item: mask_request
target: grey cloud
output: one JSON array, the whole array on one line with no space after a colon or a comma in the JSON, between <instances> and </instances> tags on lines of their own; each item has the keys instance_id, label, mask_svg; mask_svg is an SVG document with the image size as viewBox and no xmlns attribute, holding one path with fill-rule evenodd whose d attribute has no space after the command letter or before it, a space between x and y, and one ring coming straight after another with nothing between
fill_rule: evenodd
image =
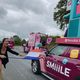
<instances>
[{"instance_id":1,"label":"grey cloud","mask_svg":"<svg viewBox=\"0 0 80 80\"><path fill-rule=\"evenodd\" d=\"M27 21L27 23L25 19L25 21L22 20L21 22L21 20L17 22L10 21L12 22L8 21L7 23L3 24L2 25L0 28L2 27L2 29L6 29L4 30L15 32L21 36L22 37L28 37L28 34L31 32L40 32L45 33L46 31L47 26L46 28L43 22L41 22L35 21L37 22L33 21ZM3 27L3 26L7 26L4 28Z\"/></svg>"},{"instance_id":2,"label":"grey cloud","mask_svg":"<svg viewBox=\"0 0 80 80\"><path fill-rule=\"evenodd\" d=\"M53 6L55 5L52 5L52 2L48 0L49 1L49 5L47 6L48 5L44 2L47 0L0 0L1 1L0 4L1 8L2 6L2 10L0 10L1 11L0 13L0 17L1 15L5 18L2 20L0 18L0 29L2 29L12 32L19 34L21 37L26 38L27 38L28 34L31 32L36 32L49 33L47 32L51 33L54 32L54 34L58 34L60 33L59 30L56 29L56 25L57 26L53 21L52 18Z\"/></svg>"},{"instance_id":3,"label":"grey cloud","mask_svg":"<svg viewBox=\"0 0 80 80\"><path fill-rule=\"evenodd\" d=\"M6 8L5 10L3 7L0 7L0 18L4 18L7 14Z\"/></svg>"},{"instance_id":4,"label":"grey cloud","mask_svg":"<svg viewBox=\"0 0 80 80\"><path fill-rule=\"evenodd\" d=\"M17 8L25 11L27 9L31 10L32 11L39 14L42 14L47 12L47 9L46 9L47 7L45 5L42 0L2 0L1 3L3 3L4 4L5 3L5 6L6 4L14 6L14 8ZM46 7L46 8L45 7Z\"/></svg>"}]
</instances>

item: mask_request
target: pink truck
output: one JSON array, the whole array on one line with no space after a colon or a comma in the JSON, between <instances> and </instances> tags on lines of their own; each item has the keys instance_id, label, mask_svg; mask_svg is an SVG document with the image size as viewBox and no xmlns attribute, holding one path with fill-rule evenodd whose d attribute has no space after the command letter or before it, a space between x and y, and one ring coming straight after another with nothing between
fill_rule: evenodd
<instances>
[{"instance_id":1,"label":"pink truck","mask_svg":"<svg viewBox=\"0 0 80 80\"><path fill-rule=\"evenodd\" d=\"M47 77L51 80L55 80L53 79L58 80L80 80L80 38L58 38L56 41L57 45L54 46L51 50L46 52L47 53L41 54L39 55L39 59L36 60L32 59L31 68L32 66L32 72L36 74L37 74L41 73Z\"/></svg>"}]
</instances>

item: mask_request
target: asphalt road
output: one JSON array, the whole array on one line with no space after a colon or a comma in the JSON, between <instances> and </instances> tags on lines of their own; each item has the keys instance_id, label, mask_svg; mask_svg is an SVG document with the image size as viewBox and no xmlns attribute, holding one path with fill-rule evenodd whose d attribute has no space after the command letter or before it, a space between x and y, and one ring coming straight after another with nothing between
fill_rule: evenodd
<instances>
[{"instance_id":1,"label":"asphalt road","mask_svg":"<svg viewBox=\"0 0 80 80\"><path fill-rule=\"evenodd\" d=\"M4 76L4 80L49 80L47 78L42 75L36 75L32 73L31 68L30 61L28 60L14 59L10 59L9 64L8 62L7 66L6 70L5 68L3 72ZM19 52L23 51L20 49L22 48L17 47L16 48L15 50ZM9 53L9 56L15 56L13 55Z\"/></svg>"}]
</instances>

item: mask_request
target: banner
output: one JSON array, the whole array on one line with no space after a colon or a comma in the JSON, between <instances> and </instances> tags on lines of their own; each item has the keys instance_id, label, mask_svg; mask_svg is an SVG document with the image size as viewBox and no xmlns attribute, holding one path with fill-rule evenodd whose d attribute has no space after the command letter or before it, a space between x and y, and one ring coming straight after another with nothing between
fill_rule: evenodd
<instances>
[{"instance_id":1,"label":"banner","mask_svg":"<svg viewBox=\"0 0 80 80\"><path fill-rule=\"evenodd\" d=\"M25 59L32 60L39 60L40 53L41 54L45 54L39 49L35 49L31 51L25 56L24 60Z\"/></svg>"},{"instance_id":2,"label":"banner","mask_svg":"<svg viewBox=\"0 0 80 80\"><path fill-rule=\"evenodd\" d=\"M30 34L29 39L28 46L32 46L30 47L35 46L35 34Z\"/></svg>"},{"instance_id":3,"label":"banner","mask_svg":"<svg viewBox=\"0 0 80 80\"><path fill-rule=\"evenodd\" d=\"M47 44L50 44L52 42L52 38L48 37L50 38L47 38Z\"/></svg>"},{"instance_id":4,"label":"banner","mask_svg":"<svg viewBox=\"0 0 80 80\"><path fill-rule=\"evenodd\" d=\"M80 14L80 0L77 0L77 5L76 14Z\"/></svg>"},{"instance_id":5,"label":"banner","mask_svg":"<svg viewBox=\"0 0 80 80\"><path fill-rule=\"evenodd\" d=\"M80 45L80 38L57 38L56 41L56 43L61 44L69 44L76 45Z\"/></svg>"},{"instance_id":6,"label":"banner","mask_svg":"<svg viewBox=\"0 0 80 80\"><path fill-rule=\"evenodd\" d=\"M40 43L41 37L39 36L41 35L37 33L35 38L36 40L35 41L36 43Z\"/></svg>"}]
</instances>

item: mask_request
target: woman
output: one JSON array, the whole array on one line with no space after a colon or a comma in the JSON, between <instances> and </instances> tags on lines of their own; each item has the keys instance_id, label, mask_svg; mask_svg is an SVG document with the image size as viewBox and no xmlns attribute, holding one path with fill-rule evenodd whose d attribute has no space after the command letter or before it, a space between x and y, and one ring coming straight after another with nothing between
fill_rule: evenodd
<instances>
[{"instance_id":1,"label":"woman","mask_svg":"<svg viewBox=\"0 0 80 80\"><path fill-rule=\"evenodd\" d=\"M8 53L7 54L8 51L12 53L13 54L22 56L22 54L20 54L12 50L8 47L8 38L4 38L1 44L0 45L0 80L3 80L2 73L2 64L6 69L6 64L9 62Z\"/></svg>"}]
</instances>

